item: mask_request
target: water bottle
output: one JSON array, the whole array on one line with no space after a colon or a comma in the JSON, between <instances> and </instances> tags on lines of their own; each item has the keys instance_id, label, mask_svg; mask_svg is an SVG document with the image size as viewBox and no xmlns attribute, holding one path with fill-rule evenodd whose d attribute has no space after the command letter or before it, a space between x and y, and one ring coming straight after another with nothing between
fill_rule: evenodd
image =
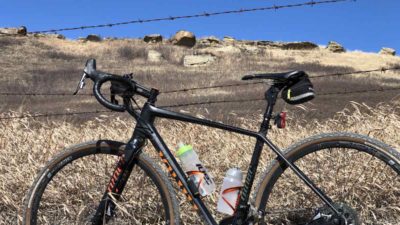
<instances>
[{"instance_id":1,"label":"water bottle","mask_svg":"<svg viewBox=\"0 0 400 225\"><path fill-rule=\"evenodd\" d=\"M224 178L217 206L217 210L222 213L228 214L229 215L233 215L236 209L238 201L240 196L239 195L242 185L242 178L243 176L241 170L237 168L232 168L227 171L227 172Z\"/></svg>"},{"instance_id":2,"label":"water bottle","mask_svg":"<svg viewBox=\"0 0 400 225\"><path fill-rule=\"evenodd\" d=\"M177 156L181 162L184 170L188 175L190 180L192 180L197 188L201 196L205 196L211 194L215 189L215 184L212 177L207 170L202 164L198 156L191 145L184 145L183 143L179 143L177 152Z\"/></svg>"}]
</instances>

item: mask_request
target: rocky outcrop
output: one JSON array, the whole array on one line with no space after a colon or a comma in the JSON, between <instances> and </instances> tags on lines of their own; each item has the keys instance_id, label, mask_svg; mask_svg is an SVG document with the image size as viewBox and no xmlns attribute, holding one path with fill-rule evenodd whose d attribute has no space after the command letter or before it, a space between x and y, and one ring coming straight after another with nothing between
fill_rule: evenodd
<instances>
[{"instance_id":1,"label":"rocky outcrop","mask_svg":"<svg viewBox=\"0 0 400 225\"><path fill-rule=\"evenodd\" d=\"M149 50L147 56L147 60L150 62L158 62L162 61L163 57L161 53L155 50Z\"/></svg>"},{"instance_id":2,"label":"rocky outcrop","mask_svg":"<svg viewBox=\"0 0 400 225\"><path fill-rule=\"evenodd\" d=\"M241 52L241 51L238 47L227 45L228 46L212 47L201 49L198 52L201 54L210 54L214 56L223 57L221 56L227 55L240 54Z\"/></svg>"},{"instance_id":3,"label":"rocky outcrop","mask_svg":"<svg viewBox=\"0 0 400 225\"><path fill-rule=\"evenodd\" d=\"M26 36L27 34L27 28L23 26L16 28L0 28L0 35L15 35Z\"/></svg>"},{"instance_id":4,"label":"rocky outcrop","mask_svg":"<svg viewBox=\"0 0 400 225\"><path fill-rule=\"evenodd\" d=\"M86 38L87 41L98 42L102 41L102 38L98 35L93 34L89 34Z\"/></svg>"},{"instance_id":5,"label":"rocky outcrop","mask_svg":"<svg viewBox=\"0 0 400 225\"><path fill-rule=\"evenodd\" d=\"M210 37L205 37L200 39L198 42L199 45L202 46L215 46L221 44L221 42L217 37L213 36L208 36Z\"/></svg>"},{"instance_id":6,"label":"rocky outcrop","mask_svg":"<svg viewBox=\"0 0 400 225\"><path fill-rule=\"evenodd\" d=\"M283 43L282 45L282 49L287 50L310 50L317 49L319 47L318 45L311 42L290 42L286 43Z\"/></svg>"},{"instance_id":7,"label":"rocky outcrop","mask_svg":"<svg viewBox=\"0 0 400 225\"><path fill-rule=\"evenodd\" d=\"M60 34L47 34L46 36L50 38L62 39L62 40L66 39L64 35Z\"/></svg>"},{"instance_id":8,"label":"rocky outcrop","mask_svg":"<svg viewBox=\"0 0 400 225\"><path fill-rule=\"evenodd\" d=\"M161 34L149 34L151 35L146 35L143 39L144 42L149 43L157 43L162 42L163 38Z\"/></svg>"},{"instance_id":9,"label":"rocky outcrop","mask_svg":"<svg viewBox=\"0 0 400 225\"><path fill-rule=\"evenodd\" d=\"M256 44L258 46L263 46L272 47L276 47L275 42L269 41L257 41Z\"/></svg>"},{"instance_id":10,"label":"rocky outcrop","mask_svg":"<svg viewBox=\"0 0 400 225\"><path fill-rule=\"evenodd\" d=\"M330 41L327 46L326 49L327 49L332 52L337 53L341 53L346 51L344 47L338 43L333 41Z\"/></svg>"},{"instance_id":11,"label":"rocky outcrop","mask_svg":"<svg viewBox=\"0 0 400 225\"><path fill-rule=\"evenodd\" d=\"M319 47L318 45L311 42L281 42L263 41L258 41L257 40L256 45L260 46L264 46L268 47L281 49L284 50L311 50L316 49Z\"/></svg>"},{"instance_id":12,"label":"rocky outcrop","mask_svg":"<svg viewBox=\"0 0 400 225\"><path fill-rule=\"evenodd\" d=\"M391 48L384 47L380 50L379 54L384 55L388 55L395 56L396 54L396 50Z\"/></svg>"},{"instance_id":13,"label":"rocky outcrop","mask_svg":"<svg viewBox=\"0 0 400 225\"><path fill-rule=\"evenodd\" d=\"M236 41L233 37L229 36L226 36L223 38L223 42L228 43L234 43Z\"/></svg>"},{"instance_id":14,"label":"rocky outcrop","mask_svg":"<svg viewBox=\"0 0 400 225\"><path fill-rule=\"evenodd\" d=\"M178 31L171 39L171 42L175 45L189 47L193 47L196 43L196 38L194 34L192 32L181 30L182 31Z\"/></svg>"},{"instance_id":15,"label":"rocky outcrop","mask_svg":"<svg viewBox=\"0 0 400 225\"><path fill-rule=\"evenodd\" d=\"M106 37L104 38L103 39L103 40L108 41L114 41L118 39L115 37Z\"/></svg>"},{"instance_id":16,"label":"rocky outcrop","mask_svg":"<svg viewBox=\"0 0 400 225\"><path fill-rule=\"evenodd\" d=\"M244 45L255 46L257 46L257 42L259 41L249 40L237 40L239 41L235 41L237 42Z\"/></svg>"},{"instance_id":17,"label":"rocky outcrop","mask_svg":"<svg viewBox=\"0 0 400 225\"><path fill-rule=\"evenodd\" d=\"M87 42L87 39L83 37L78 37L76 40L81 43L83 43Z\"/></svg>"},{"instance_id":18,"label":"rocky outcrop","mask_svg":"<svg viewBox=\"0 0 400 225\"><path fill-rule=\"evenodd\" d=\"M28 34L28 36L32 36L36 38L51 38L62 39L62 40L66 39L64 35L58 34L51 34L39 33L35 33L33 34Z\"/></svg>"},{"instance_id":19,"label":"rocky outcrop","mask_svg":"<svg viewBox=\"0 0 400 225\"><path fill-rule=\"evenodd\" d=\"M209 54L203 54L201 55L188 55L183 58L183 62L184 66L188 67L193 66L203 66L207 65L212 62L215 61L215 57Z\"/></svg>"}]
</instances>

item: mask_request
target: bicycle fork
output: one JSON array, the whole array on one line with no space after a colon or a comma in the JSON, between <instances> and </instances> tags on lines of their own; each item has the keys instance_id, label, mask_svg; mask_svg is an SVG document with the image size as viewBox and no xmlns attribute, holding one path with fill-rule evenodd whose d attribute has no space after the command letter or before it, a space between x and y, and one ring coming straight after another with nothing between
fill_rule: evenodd
<instances>
[{"instance_id":1,"label":"bicycle fork","mask_svg":"<svg viewBox=\"0 0 400 225\"><path fill-rule=\"evenodd\" d=\"M128 143L125 148L124 154L119 157L112 175L101 200L91 221L93 225L100 225L105 222L107 223L114 215L115 209L117 206L115 202L119 200L127 182L136 163L136 157L141 151L145 141L142 139L134 139Z\"/></svg>"}]
</instances>

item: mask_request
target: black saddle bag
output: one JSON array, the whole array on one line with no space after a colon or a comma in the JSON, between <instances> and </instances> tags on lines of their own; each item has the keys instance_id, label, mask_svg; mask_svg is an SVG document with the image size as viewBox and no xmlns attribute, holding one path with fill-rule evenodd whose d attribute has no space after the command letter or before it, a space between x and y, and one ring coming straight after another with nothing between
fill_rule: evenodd
<instances>
[{"instance_id":1,"label":"black saddle bag","mask_svg":"<svg viewBox=\"0 0 400 225\"><path fill-rule=\"evenodd\" d=\"M287 86L282 90L282 95L281 95L285 102L286 102L293 105L298 104L304 103L313 99L315 96L313 85L308 77L308 75L305 75L300 78Z\"/></svg>"}]
</instances>

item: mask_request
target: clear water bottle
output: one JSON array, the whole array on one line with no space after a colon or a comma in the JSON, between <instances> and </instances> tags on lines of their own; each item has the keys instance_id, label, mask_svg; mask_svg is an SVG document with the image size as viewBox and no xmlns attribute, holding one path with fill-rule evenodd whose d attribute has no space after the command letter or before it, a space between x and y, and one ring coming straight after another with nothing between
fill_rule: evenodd
<instances>
[{"instance_id":1,"label":"clear water bottle","mask_svg":"<svg viewBox=\"0 0 400 225\"><path fill-rule=\"evenodd\" d=\"M184 170L188 174L189 178L193 181L197 188L201 196L205 196L211 194L215 189L215 184L213 178L207 170L202 164L198 156L191 145L184 145L183 143L179 143L177 152L177 156L181 162Z\"/></svg>"},{"instance_id":2,"label":"clear water bottle","mask_svg":"<svg viewBox=\"0 0 400 225\"><path fill-rule=\"evenodd\" d=\"M237 168L232 168L227 171L227 172L224 178L217 206L217 210L222 213L228 214L229 215L233 215L236 209L238 201L239 201L239 194L241 189L243 185L242 180L243 176L241 170Z\"/></svg>"}]
</instances>

